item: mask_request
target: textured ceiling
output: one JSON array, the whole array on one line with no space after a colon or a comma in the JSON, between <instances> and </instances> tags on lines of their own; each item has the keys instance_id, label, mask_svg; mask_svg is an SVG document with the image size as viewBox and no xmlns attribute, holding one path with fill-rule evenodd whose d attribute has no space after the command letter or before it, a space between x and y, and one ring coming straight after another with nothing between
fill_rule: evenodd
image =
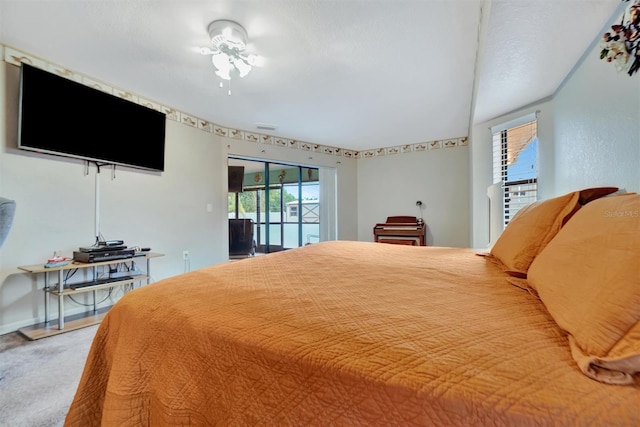
<instances>
[{"instance_id":1,"label":"textured ceiling","mask_svg":"<svg viewBox=\"0 0 640 427\"><path fill-rule=\"evenodd\" d=\"M0 42L144 97L224 126L255 131L258 123L274 125L276 129L266 133L320 144L358 150L468 136L471 111L475 110L475 121L485 121L551 95L617 9L620 0L331 0L213 0L209 1L99 0L0 1ZM243 24L249 35L248 50L266 58L264 66L254 69L247 77L231 81L232 96L220 88L209 57L200 55L199 48L208 45L207 25L215 19L231 19Z\"/></svg>"},{"instance_id":2,"label":"textured ceiling","mask_svg":"<svg viewBox=\"0 0 640 427\"><path fill-rule=\"evenodd\" d=\"M478 76L478 87L474 123L483 122L552 95L600 32L621 4L620 0L494 0L489 4L490 10L480 70Z\"/></svg>"}]
</instances>

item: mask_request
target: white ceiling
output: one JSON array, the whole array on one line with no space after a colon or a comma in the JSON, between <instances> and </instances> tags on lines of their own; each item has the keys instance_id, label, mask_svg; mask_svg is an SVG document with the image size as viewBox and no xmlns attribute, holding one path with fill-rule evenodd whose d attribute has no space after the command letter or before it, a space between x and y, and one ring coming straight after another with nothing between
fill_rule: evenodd
<instances>
[{"instance_id":1,"label":"white ceiling","mask_svg":"<svg viewBox=\"0 0 640 427\"><path fill-rule=\"evenodd\" d=\"M205 1L129 0L0 0L0 42L80 73L219 125L257 132L256 123L275 125L275 130L262 133L347 149L360 150L468 136L471 112L475 110L475 122L483 122L552 95L620 5L620 0L216 0ZM219 86L209 57L199 54L200 47L209 46L207 24L216 19L233 19L245 27L249 36L248 50L265 58L264 66L254 69L247 77L231 81L232 96Z\"/></svg>"}]
</instances>

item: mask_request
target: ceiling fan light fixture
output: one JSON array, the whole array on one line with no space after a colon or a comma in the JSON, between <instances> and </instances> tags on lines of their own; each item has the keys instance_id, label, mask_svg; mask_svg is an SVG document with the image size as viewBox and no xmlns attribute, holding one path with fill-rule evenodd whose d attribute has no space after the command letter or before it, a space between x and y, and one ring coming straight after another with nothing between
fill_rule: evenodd
<instances>
[{"instance_id":1,"label":"ceiling fan light fixture","mask_svg":"<svg viewBox=\"0 0 640 427\"><path fill-rule=\"evenodd\" d=\"M239 50L244 50L246 47L248 36L246 30L237 22L229 20L217 20L210 23L207 28L208 33L214 46L218 46L222 44L227 44Z\"/></svg>"},{"instance_id":2,"label":"ceiling fan light fixture","mask_svg":"<svg viewBox=\"0 0 640 427\"><path fill-rule=\"evenodd\" d=\"M257 62L258 55L244 53L247 44L248 36L246 31L239 23L229 20L217 20L210 23L207 28L212 45L212 48L205 47L201 48L202 55L212 55L212 63L216 69L216 74L222 79L227 80L231 80L231 74L235 69L240 77L246 76Z\"/></svg>"},{"instance_id":3,"label":"ceiling fan light fixture","mask_svg":"<svg viewBox=\"0 0 640 427\"><path fill-rule=\"evenodd\" d=\"M212 63L216 69L215 74L221 78L225 80L230 80L230 74L233 66L228 55L222 52L212 53Z\"/></svg>"},{"instance_id":4,"label":"ceiling fan light fixture","mask_svg":"<svg viewBox=\"0 0 640 427\"><path fill-rule=\"evenodd\" d=\"M233 64L237 69L239 72L240 77L244 77L245 76L251 71L252 67L249 63L244 61L244 60L236 58L232 60Z\"/></svg>"}]
</instances>

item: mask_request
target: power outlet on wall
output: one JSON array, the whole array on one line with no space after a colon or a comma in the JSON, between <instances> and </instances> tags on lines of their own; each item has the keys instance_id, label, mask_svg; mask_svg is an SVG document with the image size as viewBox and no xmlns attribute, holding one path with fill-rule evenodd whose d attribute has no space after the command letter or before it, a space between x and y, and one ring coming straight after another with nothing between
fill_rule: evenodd
<instances>
[{"instance_id":1,"label":"power outlet on wall","mask_svg":"<svg viewBox=\"0 0 640 427\"><path fill-rule=\"evenodd\" d=\"M185 250L183 252L183 260L185 261L189 260L189 251Z\"/></svg>"}]
</instances>

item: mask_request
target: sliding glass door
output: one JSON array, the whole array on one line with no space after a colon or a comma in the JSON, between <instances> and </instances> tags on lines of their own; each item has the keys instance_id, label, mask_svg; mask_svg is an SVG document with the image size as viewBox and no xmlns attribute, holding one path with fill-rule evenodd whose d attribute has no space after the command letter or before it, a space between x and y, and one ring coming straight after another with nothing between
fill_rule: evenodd
<instances>
[{"instance_id":1,"label":"sliding glass door","mask_svg":"<svg viewBox=\"0 0 640 427\"><path fill-rule=\"evenodd\" d=\"M254 235L257 253L268 253L298 247L319 241L320 231L320 189L318 169L304 166L230 157L229 162L230 169L244 167L243 174L242 191L229 191L229 220L245 219L253 221Z\"/></svg>"}]
</instances>

